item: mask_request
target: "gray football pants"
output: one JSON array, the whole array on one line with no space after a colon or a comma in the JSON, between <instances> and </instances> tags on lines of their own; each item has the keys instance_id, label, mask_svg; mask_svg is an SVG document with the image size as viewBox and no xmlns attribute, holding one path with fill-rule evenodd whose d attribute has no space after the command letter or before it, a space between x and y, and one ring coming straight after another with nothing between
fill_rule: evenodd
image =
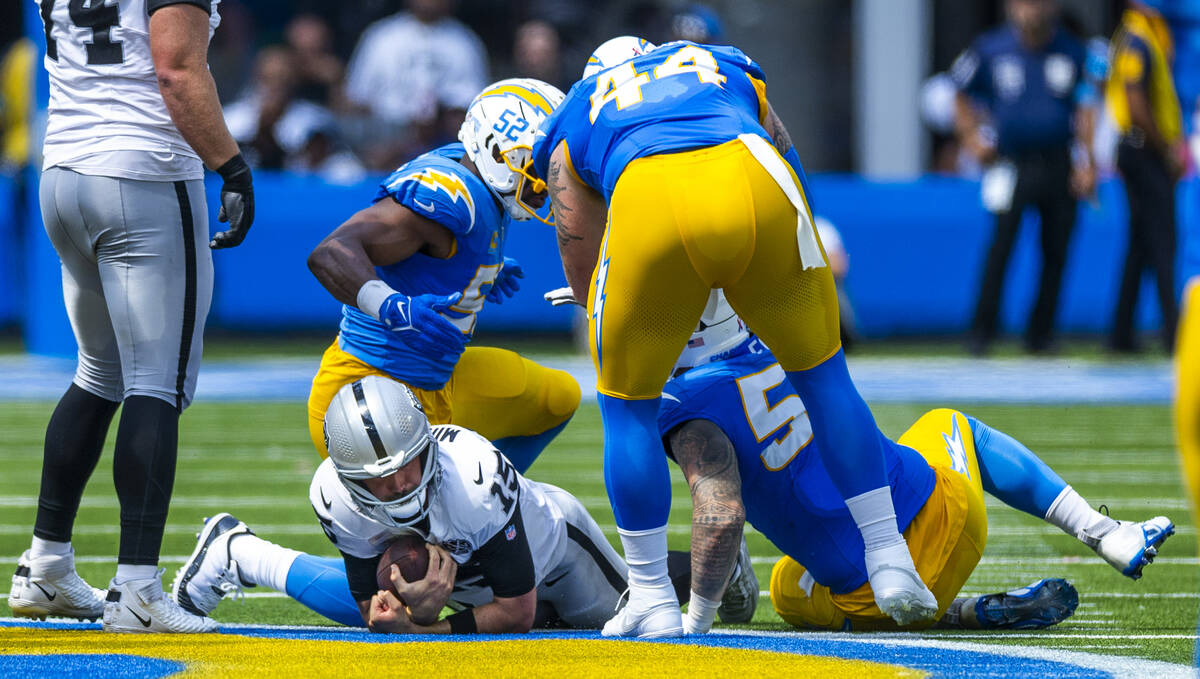
<instances>
[{"instance_id":1,"label":"gray football pants","mask_svg":"<svg viewBox=\"0 0 1200 679\"><path fill-rule=\"evenodd\" d=\"M46 231L61 260L64 300L78 347L78 364L73 383L100 398L119 402L130 396L158 397L182 411L192 400L201 358L203 329L211 302L213 275L203 181L152 182L81 174L55 166L41 173L40 205Z\"/></svg>"}]
</instances>

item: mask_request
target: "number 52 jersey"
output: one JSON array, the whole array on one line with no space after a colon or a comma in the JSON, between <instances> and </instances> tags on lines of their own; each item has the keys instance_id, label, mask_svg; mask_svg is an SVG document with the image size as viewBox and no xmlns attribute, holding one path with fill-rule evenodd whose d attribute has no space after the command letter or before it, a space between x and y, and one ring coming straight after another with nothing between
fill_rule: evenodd
<instances>
[{"instance_id":1,"label":"number 52 jersey","mask_svg":"<svg viewBox=\"0 0 1200 679\"><path fill-rule=\"evenodd\" d=\"M180 156L194 171L194 178L202 177L201 161L176 128L162 99L150 50L149 33L150 15L165 5L188 4L198 7L209 15L209 39L219 24L218 0L116 0L37 0L46 38L45 66L49 74L50 93L43 167L70 166L86 156L111 152L142 151L160 154L160 168L163 156Z\"/></svg>"}]
</instances>

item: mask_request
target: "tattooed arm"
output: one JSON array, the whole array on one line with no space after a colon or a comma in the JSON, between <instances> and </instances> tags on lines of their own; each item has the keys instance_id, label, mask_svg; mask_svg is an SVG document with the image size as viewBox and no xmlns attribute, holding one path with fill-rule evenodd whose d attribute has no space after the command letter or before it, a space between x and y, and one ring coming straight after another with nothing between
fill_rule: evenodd
<instances>
[{"instance_id":1,"label":"tattooed arm","mask_svg":"<svg viewBox=\"0 0 1200 679\"><path fill-rule=\"evenodd\" d=\"M568 167L564 143L559 144L551 156L548 170L547 185L554 210L558 244L566 278L577 300L582 304L587 304L590 280L598 259L606 223L607 207L602 196L577 180Z\"/></svg>"},{"instance_id":2,"label":"tattooed arm","mask_svg":"<svg viewBox=\"0 0 1200 679\"><path fill-rule=\"evenodd\" d=\"M786 155L793 147L793 143L787 131L782 122L769 103L768 108L763 124L764 129L766 130L776 148L781 156Z\"/></svg>"},{"instance_id":3,"label":"tattooed arm","mask_svg":"<svg viewBox=\"0 0 1200 679\"><path fill-rule=\"evenodd\" d=\"M717 425L707 420L696 419L686 422L671 433L669 439L672 454L678 463L690 488L693 504L691 555L691 590L709 600L720 600L737 559L745 518L745 511L741 496L741 483L732 443Z\"/></svg>"}]
</instances>

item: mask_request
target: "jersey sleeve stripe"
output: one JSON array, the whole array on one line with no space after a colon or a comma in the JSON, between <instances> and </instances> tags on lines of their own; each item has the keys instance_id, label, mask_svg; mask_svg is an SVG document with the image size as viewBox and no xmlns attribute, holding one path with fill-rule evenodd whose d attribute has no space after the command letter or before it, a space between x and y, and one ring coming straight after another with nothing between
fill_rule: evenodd
<instances>
[{"instance_id":1,"label":"jersey sleeve stripe","mask_svg":"<svg viewBox=\"0 0 1200 679\"><path fill-rule=\"evenodd\" d=\"M157 10L167 6L179 4L189 4L203 9L210 17L212 13L212 8L210 0L147 0L147 14L151 15Z\"/></svg>"}]
</instances>

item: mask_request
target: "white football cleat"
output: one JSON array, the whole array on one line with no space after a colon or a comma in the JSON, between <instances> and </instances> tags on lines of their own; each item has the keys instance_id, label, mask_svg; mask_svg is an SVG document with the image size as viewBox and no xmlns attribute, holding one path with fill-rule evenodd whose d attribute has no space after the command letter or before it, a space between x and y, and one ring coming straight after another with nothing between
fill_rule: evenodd
<instances>
[{"instance_id":1,"label":"white football cleat","mask_svg":"<svg viewBox=\"0 0 1200 679\"><path fill-rule=\"evenodd\" d=\"M196 615L207 616L213 611L224 596L232 592L241 593L243 587L252 587L256 584L246 580L237 564L232 558L229 548L231 541L238 536L253 534L245 523L225 512L206 520L193 553L177 572L172 587L172 596L175 602L185 610Z\"/></svg>"},{"instance_id":2,"label":"white football cleat","mask_svg":"<svg viewBox=\"0 0 1200 679\"><path fill-rule=\"evenodd\" d=\"M759 582L753 568L747 544L743 534L736 564L723 594L720 607L716 610L723 623L747 623L753 618L759 599Z\"/></svg>"},{"instance_id":3,"label":"white football cleat","mask_svg":"<svg viewBox=\"0 0 1200 679\"><path fill-rule=\"evenodd\" d=\"M160 578L164 570L160 568L155 577L128 581L122 584L111 583L104 608L103 630L107 632L132 633L209 633L218 631L218 623L207 617L195 615L181 608L163 592Z\"/></svg>"},{"instance_id":4,"label":"white football cleat","mask_svg":"<svg viewBox=\"0 0 1200 679\"><path fill-rule=\"evenodd\" d=\"M91 587L76 573L72 554L44 556L32 559L28 550L18 558L16 571L13 576L8 604L15 616L42 619L49 617L66 617L93 621L103 615L105 591Z\"/></svg>"},{"instance_id":5,"label":"white football cleat","mask_svg":"<svg viewBox=\"0 0 1200 679\"><path fill-rule=\"evenodd\" d=\"M933 619L937 616L938 602L916 571L906 541L865 553L865 561L874 599L881 611L902 626Z\"/></svg>"},{"instance_id":6,"label":"white football cleat","mask_svg":"<svg viewBox=\"0 0 1200 679\"><path fill-rule=\"evenodd\" d=\"M644 639L679 637L683 636L683 624L682 615L678 602L674 598L643 601L642 597L635 596L635 590L627 590L629 599L613 618L604 623L601 633L603 637L633 637Z\"/></svg>"},{"instance_id":7,"label":"white football cleat","mask_svg":"<svg viewBox=\"0 0 1200 679\"><path fill-rule=\"evenodd\" d=\"M1153 561L1161 544L1176 531L1174 525L1166 516L1159 516L1140 523L1117 521L1118 526L1099 538L1089 535L1084 531L1081 539L1096 551L1098 555L1124 575L1135 580L1141 577L1143 568Z\"/></svg>"}]
</instances>

